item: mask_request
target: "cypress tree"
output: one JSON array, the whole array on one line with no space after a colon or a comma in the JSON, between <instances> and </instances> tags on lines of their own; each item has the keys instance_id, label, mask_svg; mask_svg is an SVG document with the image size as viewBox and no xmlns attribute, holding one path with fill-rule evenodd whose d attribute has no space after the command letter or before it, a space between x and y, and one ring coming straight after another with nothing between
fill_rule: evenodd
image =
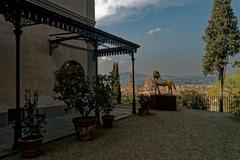
<instances>
[{"instance_id":1,"label":"cypress tree","mask_svg":"<svg viewBox=\"0 0 240 160\"><path fill-rule=\"evenodd\" d=\"M118 63L116 62L113 63L113 68L111 72L110 73L112 81L112 87L113 93L115 97L116 102L119 104L121 103L121 90L120 77Z\"/></svg>"},{"instance_id":2,"label":"cypress tree","mask_svg":"<svg viewBox=\"0 0 240 160\"><path fill-rule=\"evenodd\" d=\"M121 90L120 77L118 64L116 61L116 74L115 72L116 76L115 74L116 78L116 93L117 95L116 94L117 98L117 103L120 104L121 104Z\"/></svg>"},{"instance_id":3,"label":"cypress tree","mask_svg":"<svg viewBox=\"0 0 240 160\"><path fill-rule=\"evenodd\" d=\"M117 97L116 86L116 64L114 61L113 66L113 68L111 72L110 73L112 81L112 89L115 99Z\"/></svg>"},{"instance_id":4,"label":"cypress tree","mask_svg":"<svg viewBox=\"0 0 240 160\"><path fill-rule=\"evenodd\" d=\"M112 74L113 79L114 78L116 70L116 63L114 61L113 65Z\"/></svg>"},{"instance_id":5,"label":"cypress tree","mask_svg":"<svg viewBox=\"0 0 240 160\"><path fill-rule=\"evenodd\" d=\"M233 10L231 6L231 0L213 0L213 6L211 16L206 29L205 30L204 40L206 44L205 48L205 52L203 58L203 71L204 75L213 74L217 74L220 85L220 102L219 104L220 112L223 112L223 96L224 80L226 73L226 67L229 62L229 58L235 56L240 50L240 33L238 29L237 20L236 16L234 16Z\"/></svg>"}]
</instances>

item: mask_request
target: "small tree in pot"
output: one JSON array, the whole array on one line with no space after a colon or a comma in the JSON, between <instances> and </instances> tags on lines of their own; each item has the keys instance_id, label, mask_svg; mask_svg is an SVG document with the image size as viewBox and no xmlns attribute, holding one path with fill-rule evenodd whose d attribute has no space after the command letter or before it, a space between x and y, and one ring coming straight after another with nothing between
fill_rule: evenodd
<instances>
[{"instance_id":1,"label":"small tree in pot","mask_svg":"<svg viewBox=\"0 0 240 160\"><path fill-rule=\"evenodd\" d=\"M40 154L41 152L41 145L43 136L42 133L46 131L43 130L44 126L42 125L46 124L46 122L45 118L46 118L45 114L40 114L40 113L37 107L38 99L38 93L35 89L35 91L25 90L25 102L26 102L24 106L25 111L25 115L23 123L23 132L25 136L25 137L19 139L19 141L21 145L22 153L23 157L30 158L34 157Z\"/></svg>"},{"instance_id":2,"label":"small tree in pot","mask_svg":"<svg viewBox=\"0 0 240 160\"><path fill-rule=\"evenodd\" d=\"M104 114L104 116L102 116L103 126L105 128L112 128L114 117L113 115L110 115L111 110L112 111L116 104L115 99L116 99L113 92L112 87L111 89L112 84L111 77L106 75L99 75L94 79L93 84L93 89L95 94L96 106L102 110Z\"/></svg>"},{"instance_id":3,"label":"small tree in pot","mask_svg":"<svg viewBox=\"0 0 240 160\"><path fill-rule=\"evenodd\" d=\"M76 65L73 67L65 67L55 72L55 83L54 88L53 90L59 95L54 98L65 103L67 107L65 110L67 112L73 109L74 109L80 113L80 117L73 118L73 120L72 120L76 130L76 134L79 140L90 140L94 138L95 134L96 122L96 118L88 115L95 109L95 103L93 91L92 86L90 81L86 79L82 73L82 69L80 66Z\"/></svg>"},{"instance_id":4,"label":"small tree in pot","mask_svg":"<svg viewBox=\"0 0 240 160\"><path fill-rule=\"evenodd\" d=\"M140 115L148 115L149 113L149 100L150 102L149 97L148 95L142 95L144 94L140 95L139 96L139 100L140 108L138 110Z\"/></svg>"},{"instance_id":5,"label":"small tree in pot","mask_svg":"<svg viewBox=\"0 0 240 160\"><path fill-rule=\"evenodd\" d=\"M104 114L102 117L103 125L104 128L112 128L114 120L115 115L114 117L114 115L110 115L110 112L112 112L116 104L116 102L114 106L113 104L106 105L101 108Z\"/></svg>"}]
</instances>

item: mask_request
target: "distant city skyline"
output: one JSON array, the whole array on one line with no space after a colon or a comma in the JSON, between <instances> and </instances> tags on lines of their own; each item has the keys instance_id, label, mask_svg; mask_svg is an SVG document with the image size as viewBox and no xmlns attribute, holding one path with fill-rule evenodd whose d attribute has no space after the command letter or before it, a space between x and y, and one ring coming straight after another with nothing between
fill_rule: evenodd
<instances>
[{"instance_id":1,"label":"distant city skyline","mask_svg":"<svg viewBox=\"0 0 240 160\"><path fill-rule=\"evenodd\" d=\"M205 44L202 39L204 29L206 28L211 14L212 6L212 1L206 0L121 0L117 1L113 0L96 0L96 15L97 27L105 31L112 33L141 45L141 47L136 54L136 62L135 64L136 72L140 73L149 74L155 69L159 70L161 74L174 75L198 75L202 74L202 57L204 50ZM111 71L113 62L118 62L119 64L120 72L131 72L131 65L130 56L126 55L124 56L108 57L99 58L99 73L107 73ZM240 0L232 0L232 5L235 14L238 18L238 26L240 23ZM229 64L228 73L234 73L234 68L233 70ZM239 55L236 59L240 59Z\"/></svg>"}]
</instances>

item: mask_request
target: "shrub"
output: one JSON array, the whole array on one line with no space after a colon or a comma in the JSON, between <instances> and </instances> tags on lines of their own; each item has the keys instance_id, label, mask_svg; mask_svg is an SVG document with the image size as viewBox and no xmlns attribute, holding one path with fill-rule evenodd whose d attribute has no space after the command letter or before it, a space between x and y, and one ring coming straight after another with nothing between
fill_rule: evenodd
<instances>
[{"instance_id":1,"label":"shrub","mask_svg":"<svg viewBox=\"0 0 240 160\"><path fill-rule=\"evenodd\" d=\"M36 90L32 91L28 90L25 90L25 103L24 107L25 111L25 115L23 123L23 132L26 136L41 135L46 131L42 129L45 127L43 125L47 124L46 123L46 118L45 114L40 114L38 107L37 109L38 97L38 91Z\"/></svg>"},{"instance_id":2,"label":"shrub","mask_svg":"<svg viewBox=\"0 0 240 160\"><path fill-rule=\"evenodd\" d=\"M235 114L233 115L239 119L240 119L240 109L239 108L232 114Z\"/></svg>"},{"instance_id":3,"label":"shrub","mask_svg":"<svg viewBox=\"0 0 240 160\"><path fill-rule=\"evenodd\" d=\"M185 91L181 93L181 104L182 106L187 108L196 109L207 110L208 106L207 100L206 97L205 99L206 95L193 90L191 91Z\"/></svg>"},{"instance_id":4,"label":"shrub","mask_svg":"<svg viewBox=\"0 0 240 160\"><path fill-rule=\"evenodd\" d=\"M141 107L142 108L147 109L149 105L149 102L150 100L148 95L142 95L144 94L138 96L138 101Z\"/></svg>"},{"instance_id":5,"label":"shrub","mask_svg":"<svg viewBox=\"0 0 240 160\"><path fill-rule=\"evenodd\" d=\"M229 112L232 112L234 115L235 116L240 119L240 100L239 96L233 96L232 110Z\"/></svg>"},{"instance_id":6,"label":"shrub","mask_svg":"<svg viewBox=\"0 0 240 160\"><path fill-rule=\"evenodd\" d=\"M94 95L92 87L92 83L82 75L82 70L79 64L71 68L65 67L55 72L55 84L53 90L57 95L54 98L65 103L67 107L65 110L66 112L70 111L74 109L79 112L82 117L88 117L90 113L94 110L95 110L95 104Z\"/></svg>"},{"instance_id":7,"label":"shrub","mask_svg":"<svg viewBox=\"0 0 240 160\"><path fill-rule=\"evenodd\" d=\"M94 92L95 102L96 108L101 109L104 113L106 115L110 115L110 112L113 111L114 107L115 107L117 102L116 101L113 91L111 87L112 81L110 76L106 75L99 75L97 76L96 76L92 83Z\"/></svg>"}]
</instances>

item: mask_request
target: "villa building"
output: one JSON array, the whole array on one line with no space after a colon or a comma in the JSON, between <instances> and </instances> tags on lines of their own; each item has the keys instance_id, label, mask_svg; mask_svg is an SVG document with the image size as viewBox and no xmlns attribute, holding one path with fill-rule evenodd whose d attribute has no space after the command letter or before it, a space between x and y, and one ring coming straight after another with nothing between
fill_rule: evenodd
<instances>
[{"instance_id":1,"label":"villa building","mask_svg":"<svg viewBox=\"0 0 240 160\"><path fill-rule=\"evenodd\" d=\"M24 104L24 95L25 89L38 90L39 94L38 106L41 107L55 108L50 106L60 105L54 99L53 87L55 82L54 75L55 71L67 67L81 67L82 75L91 79L98 74L98 57L105 56L110 56L128 54L132 61L132 72L134 76L134 54L140 46L136 44L111 34L95 28L95 0L5 0L1 0L0 7L0 99L0 112L4 112L2 118L5 122L8 112L8 121L15 121L14 132L14 147L19 148L18 141L22 134L22 129L21 124L22 118L21 110ZM135 98L133 98L132 108L132 112L136 114Z\"/></svg>"},{"instance_id":2,"label":"villa building","mask_svg":"<svg viewBox=\"0 0 240 160\"><path fill-rule=\"evenodd\" d=\"M19 1L15 0L2 0L0 6L0 94L0 102L1 110L5 105L5 108L15 108L17 103L22 107L24 103L24 89L39 90L39 106L51 106L59 104L53 98L54 72L62 67L62 66L72 62L76 62L82 66L86 77L93 78L97 73L97 57L102 56L129 54L134 62L134 54L140 46L133 43L108 33L95 28L95 0L23 0ZM16 33L23 32L17 35L21 38L19 47L17 44ZM98 47L104 44L111 45L112 48L108 48ZM16 18L20 21L18 25ZM20 54L18 52L18 47L20 50ZM15 55L20 55L19 58ZM19 99L15 97L20 97Z\"/></svg>"},{"instance_id":3,"label":"villa building","mask_svg":"<svg viewBox=\"0 0 240 160\"><path fill-rule=\"evenodd\" d=\"M77 61L83 68L86 76L91 77L95 75L96 61L92 52L86 51L91 48L91 45L82 40L73 40L60 43L56 49L49 55L50 50L49 41L52 37L50 35L63 33L62 30L43 24L36 25L27 27L22 29L23 32L21 38L21 62L20 60L21 68L21 104L23 104L24 92L25 89L35 89L39 91L39 105L44 106L55 105L57 102L53 100L53 96L54 72L59 69L68 61ZM6 16L1 15L0 18L0 91L0 102L6 106L15 107L15 95L16 89L15 78L16 66L15 43L15 37L13 33L14 28L10 23L6 21ZM74 14L78 16L82 23L94 27L95 25L94 0L70 0L66 1L62 0L50 0L49 4L54 6L58 5L63 7L67 10L72 10Z\"/></svg>"}]
</instances>

